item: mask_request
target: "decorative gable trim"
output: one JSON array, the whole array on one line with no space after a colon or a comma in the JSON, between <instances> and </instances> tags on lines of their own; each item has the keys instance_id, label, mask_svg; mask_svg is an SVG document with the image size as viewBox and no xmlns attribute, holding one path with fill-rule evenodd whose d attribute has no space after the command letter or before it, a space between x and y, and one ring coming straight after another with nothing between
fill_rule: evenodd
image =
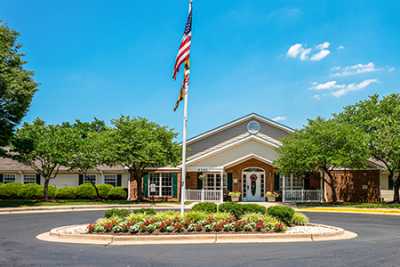
<instances>
[{"instance_id":1,"label":"decorative gable trim","mask_svg":"<svg viewBox=\"0 0 400 267\"><path fill-rule=\"evenodd\" d=\"M252 113L232 121L198 135L188 140L187 139L187 144L190 144L194 142L205 138L211 135L215 134L224 130L228 128L232 127L241 123L244 121L252 119L256 119L260 121L270 125L278 128L289 133L295 132L295 129L289 127L277 122L260 115L255 113Z\"/></svg>"}]
</instances>

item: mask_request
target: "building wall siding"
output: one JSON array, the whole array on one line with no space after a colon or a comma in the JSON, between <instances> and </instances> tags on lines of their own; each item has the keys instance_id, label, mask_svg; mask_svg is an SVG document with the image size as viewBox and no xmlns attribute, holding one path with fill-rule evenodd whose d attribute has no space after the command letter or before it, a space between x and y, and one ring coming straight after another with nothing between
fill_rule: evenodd
<instances>
[{"instance_id":1,"label":"building wall siding","mask_svg":"<svg viewBox=\"0 0 400 267\"><path fill-rule=\"evenodd\" d=\"M198 140L188 144L187 147L187 156L189 157L226 141L242 134L247 133L247 125L249 121L254 120L258 121L260 124L260 132L277 140L280 140L289 133L279 128L270 125L262 121L255 119L248 119L239 124L223 130L207 137L203 139Z\"/></svg>"}]
</instances>

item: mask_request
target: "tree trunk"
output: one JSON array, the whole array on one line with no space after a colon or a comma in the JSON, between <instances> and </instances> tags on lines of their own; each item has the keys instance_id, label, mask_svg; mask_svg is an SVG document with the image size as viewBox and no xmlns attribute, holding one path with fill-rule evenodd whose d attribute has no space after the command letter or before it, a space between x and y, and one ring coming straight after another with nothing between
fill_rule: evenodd
<instances>
[{"instance_id":1,"label":"tree trunk","mask_svg":"<svg viewBox=\"0 0 400 267\"><path fill-rule=\"evenodd\" d=\"M99 193L99 191L95 183L93 182L91 182L91 184L94 188L96 193L96 197L98 200L102 199Z\"/></svg>"},{"instance_id":2,"label":"tree trunk","mask_svg":"<svg viewBox=\"0 0 400 267\"><path fill-rule=\"evenodd\" d=\"M48 201L48 188L50 180L51 179L49 179L45 177L44 185L43 189L44 191L44 200L47 201Z\"/></svg>"},{"instance_id":3,"label":"tree trunk","mask_svg":"<svg viewBox=\"0 0 400 267\"><path fill-rule=\"evenodd\" d=\"M399 193L400 187L400 179L399 179L400 177L396 177L398 178L394 181L394 185L393 187L394 193L393 202L396 203L400 203L400 197ZM394 177L393 175L392 179Z\"/></svg>"},{"instance_id":4,"label":"tree trunk","mask_svg":"<svg viewBox=\"0 0 400 267\"><path fill-rule=\"evenodd\" d=\"M137 182L137 201L143 201L142 183L142 175L140 173L136 173L135 176L136 176L135 178Z\"/></svg>"},{"instance_id":5,"label":"tree trunk","mask_svg":"<svg viewBox=\"0 0 400 267\"><path fill-rule=\"evenodd\" d=\"M327 174L330 179L330 182L326 184L328 184L332 192L332 202L335 203L337 202L337 198L336 185L336 177L330 173L331 172L327 169L324 169L325 173Z\"/></svg>"}]
</instances>

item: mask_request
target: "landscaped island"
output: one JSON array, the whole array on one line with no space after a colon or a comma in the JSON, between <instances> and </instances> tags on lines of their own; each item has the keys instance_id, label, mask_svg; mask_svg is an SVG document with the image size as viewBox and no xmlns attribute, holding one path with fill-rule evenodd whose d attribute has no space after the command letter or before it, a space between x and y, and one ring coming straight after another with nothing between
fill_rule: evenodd
<instances>
[{"instance_id":1,"label":"landscaped island","mask_svg":"<svg viewBox=\"0 0 400 267\"><path fill-rule=\"evenodd\" d=\"M179 212L171 211L156 212L152 209L143 209L134 211L130 211L125 209L113 209L107 211L104 218L100 218L93 224L89 224L86 231L91 234L102 234L106 233L119 234L145 235L201 233L217 233L221 232L232 233L270 233L285 232L291 225L304 225L309 223L308 217L300 213L296 213L292 208L285 206L274 206L267 209L261 205L253 204L240 204L227 202L218 206L213 203L201 203L194 206L192 210L181 216Z\"/></svg>"}]
</instances>

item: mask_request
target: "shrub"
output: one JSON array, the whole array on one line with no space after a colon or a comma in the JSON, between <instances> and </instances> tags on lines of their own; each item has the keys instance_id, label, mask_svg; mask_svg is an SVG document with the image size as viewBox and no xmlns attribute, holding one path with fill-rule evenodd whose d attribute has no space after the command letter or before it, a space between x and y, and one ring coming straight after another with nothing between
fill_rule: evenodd
<instances>
[{"instance_id":1,"label":"shrub","mask_svg":"<svg viewBox=\"0 0 400 267\"><path fill-rule=\"evenodd\" d=\"M106 218L115 217L119 217L123 218L127 217L130 213L130 211L126 209L113 209L106 210L104 217Z\"/></svg>"},{"instance_id":2,"label":"shrub","mask_svg":"<svg viewBox=\"0 0 400 267\"><path fill-rule=\"evenodd\" d=\"M262 214L258 213L249 213L242 215L241 219L246 221L250 223L256 223L262 220L262 221L264 220L264 216Z\"/></svg>"},{"instance_id":3,"label":"shrub","mask_svg":"<svg viewBox=\"0 0 400 267\"><path fill-rule=\"evenodd\" d=\"M147 217L147 215L143 213L132 213L128 215L126 219L127 219L128 223L132 225L139 223L144 222L144 221Z\"/></svg>"},{"instance_id":4,"label":"shrub","mask_svg":"<svg viewBox=\"0 0 400 267\"><path fill-rule=\"evenodd\" d=\"M192 208L193 211L201 211L209 213L212 213L217 212L217 204L210 202L202 202L204 203L199 203L195 204Z\"/></svg>"},{"instance_id":5,"label":"shrub","mask_svg":"<svg viewBox=\"0 0 400 267\"><path fill-rule=\"evenodd\" d=\"M17 199L18 197L18 193L23 185L19 183L9 183L5 184L2 184L0 188L0 198L3 199Z\"/></svg>"},{"instance_id":6,"label":"shrub","mask_svg":"<svg viewBox=\"0 0 400 267\"><path fill-rule=\"evenodd\" d=\"M80 185L79 186L77 190L77 198L84 199L95 199L96 197L96 191L93 186L93 185L89 183L85 183Z\"/></svg>"},{"instance_id":7,"label":"shrub","mask_svg":"<svg viewBox=\"0 0 400 267\"><path fill-rule=\"evenodd\" d=\"M264 206L257 204L240 204L242 207L244 213L256 213L265 214L267 210L266 209Z\"/></svg>"},{"instance_id":8,"label":"shrub","mask_svg":"<svg viewBox=\"0 0 400 267\"><path fill-rule=\"evenodd\" d=\"M100 198L105 199L107 198L110 191L111 189L112 191L113 186L109 184L98 184L97 186L96 184L97 190L98 188Z\"/></svg>"},{"instance_id":9,"label":"shrub","mask_svg":"<svg viewBox=\"0 0 400 267\"><path fill-rule=\"evenodd\" d=\"M78 187L74 186L68 186L61 188L57 188L56 193L56 198L59 199L74 199L77 197L78 193Z\"/></svg>"},{"instance_id":10,"label":"shrub","mask_svg":"<svg viewBox=\"0 0 400 267\"><path fill-rule=\"evenodd\" d=\"M118 200L122 200L127 198L127 192L121 187L113 187L109 192L107 198L109 199Z\"/></svg>"},{"instance_id":11,"label":"shrub","mask_svg":"<svg viewBox=\"0 0 400 267\"><path fill-rule=\"evenodd\" d=\"M156 211L152 208L143 208L135 210L134 210L131 212L136 213L140 213L148 215L155 215L156 213Z\"/></svg>"},{"instance_id":12,"label":"shrub","mask_svg":"<svg viewBox=\"0 0 400 267\"><path fill-rule=\"evenodd\" d=\"M150 218L157 222L168 221L174 221L178 216L179 218L179 213L174 211L167 211L163 212L158 212Z\"/></svg>"},{"instance_id":13,"label":"shrub","mask_svg":"<svg viewBox=\"0 0 400 267\"><path fill-rule=\"evenodd\" d=\"M219 211L222 212L227 212L233 215L238 219L244 214L244 211L241 204L232 202L226 202L224 203L219 205Z\"/></svg>"},{"instance_id":14,"label":"shrub","mask_svg":"<svg viewBox=\"0 0 400 267\"><path fill-rule=\"evenodd\" d=\"M231 221L233 220L232 216L233 218L232 214L225 212L218 212L213 214L213 218L217 223Z\"/></svg>"},{"instance_id":15,"label":"shrub","mask_svg":"<svg viewBox=\"0 0 400 267\"><path fill-rule=\"evenodd\" d=\"M186 222L187 221L192 224L195 223L197 223L206 220L207 216L208 218L208 213L201 211L193 211L193 210L184 214L184 218Z\"/></svg>"},{"instance_id":16,"label":"shrub","mask_svg":"<svg viewBox=\"0 0 400 267\"><path fill-rule=\"evenodd\" d=\"M19 188L18 193L17 191L18 197L18 198L23 199L38 199L43 197L43 187L37 184L32 183L30 184L22 184Z\"/></svg>"},{"instance_id":17,"label":"shrub","mask_svg":"<svg viewBox=\"0 0 400 267\"><path fill-rule=\"evenodd\" d=\"M292 221L293 216L295 212L293 209L287 206L281 206L283 205L279 206L273 206L269 208L268 209L268 214L276 218L277 218L286 224L289 225Z\"/></svg>"},{"instance_id":18,"label":"shrub","mask_svg":"<svg viewBox=\"0 0 400 267\"><path fill-rule=\"evenodd\" d=\"M304 225L309 223L309 220L307 216L301 213L295 212L292 219L291 223L295 225Z\"/></svg>"},{"instance_id":19,"label":"shrub","mask_svg":"<svg viewBox=\"0 0 400 267\"><path fill-rule=\"evenodd\" d=\"M56 197L56 193L57 189L56 186L52 185L49 185L48 188L48 197L50 198L54 198ZM43 191L43 188L42 189Z\"/></svg>"},{"instance_id":20,"label":"shrub","mask_svg":"<svg viewBox=\"0 0 400 267\"><path fill-rule=\"evenodd\" d=\"M251 213L257 213L264 214L266 211L265 207L257 204L242 204L231 202L226 202L220 205L219 206L219 211L224 212L228 212L234 215L237 219L241 218L244 214Z\"/></svg>"}]
</instances>

